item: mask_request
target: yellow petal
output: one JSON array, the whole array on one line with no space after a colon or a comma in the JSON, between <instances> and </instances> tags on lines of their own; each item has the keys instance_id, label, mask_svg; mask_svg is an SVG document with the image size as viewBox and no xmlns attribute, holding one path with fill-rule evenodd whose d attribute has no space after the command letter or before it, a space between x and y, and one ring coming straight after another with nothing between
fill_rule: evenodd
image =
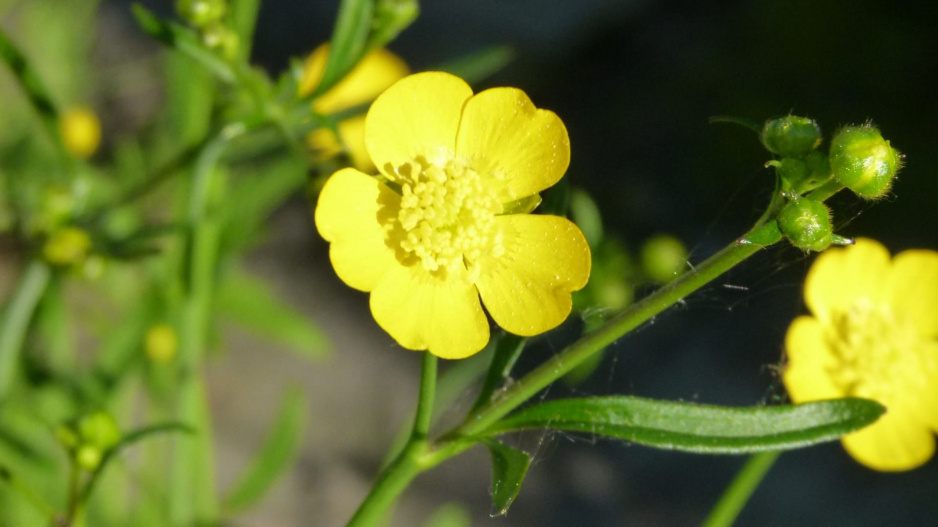
<instances>
[{"instance_id":1,"label":"yellow petal","mask_svg":"<svg viewBox=\"0 0 938 527\"><path fill-rule=\"evenodd\" d=\"M909 250L899 254L894 258L889 289L893 310L897 317L911 321L922 336L931 337L938 336L938 253L928 250Z\"/></svg>"},{"instance_id":2,"label":"yellow petal","mask_svg":"<svg viewBox=\"0 0 938 527\"><path fill-rule=\"evenodd\" d=\"M408 67L400 58L383 48L379 48L368 53L359 62L342 80L314 101L313 108L317 113L330 114L369 102L398 80L407 75ZM298 90L302 96L312 93L321 81L328 60L329 44L323 44L311 53L305 62Z\"/></svg>"},{"instance_id":3,"label":"yellow petal","mask_svg":"<svg viewBox=\"0 0 938 527\"><path fill-rule=\"evenodd\" d=\"M482 175L493 177L499 182L499 198L504 202L512 201L534 194L555 184L564 174L569 164L570 150L568 134L561 120L551 111L536 108L524 92L514 88L494 88L482 92L470 98L465 107L460 125L456 148L457 154Z\"/></svg>"},{"instance_id":4,"label":"yellow petal","mask_svg":"<svg viewBox=\"0 0 938 527\"><path fill-rule=\"evenodd\" d=\"M826 371L837 367L837 360L831 353L825 341L823 327L818 320L812 317L803 316L795 319L787 331L785 343L788 363L783 374L783 380L792 401L796 403L842 397L848 395L833 383Z\"/></svg>"},{"instance_id":5,"label":"yellow petal","mask_svg":"<svg viewBox=\"0 0 938 527\"><path fill-rule=\"evenodd\" d=\"M330 177L321 191L315 212L315 222L320 235L330 243L330 258L338 276L349 286L362 291L372 291L379 279L388 269L398 265L394 252L385 242L385 232L379 220L379 214L397 214L392 210L399 205L399 196L372 177L348 167L337 172Z\"/></svg>"},{"instance_id":6,"label":"yellow petal","mask_svg":"<svg viewBox=\"0 0 938 527\"><path fill-rule=\"evenodd\" d=\"M408 76L394 84L378 97L372 105L366 117L365 144L372 159L380 171L390 178L394 178L393 169L421 155L434 164L442 166L453 157L457 130L463 105L472 94L472 90L462 79L443 72L426 72Z\"/></svg>"},{"instance_id":7,"label":"yellow petal","mask_svg":"<svg viewBox=\"0 0 938 527\"><path fill-rule=\"evenodd\" d=\"M431 275L418 264L406 267L398 265L389 271L375 288L370 297L371 311L377 323L402 346L412 350L427 350L431 353L445 359L458 359L470 356L481 350L489 340L489 326L479 300L478 293L465 276L465 271L449 273L445 278Z\"/></svg>"},{"instance_id":8,"label":"yellow petal","mask_svg":"<svg viewBox=\"0 0 938 527\"><path fill-rule=\"evenodd\" d=\"M859 431L843 437L842 441L849 454L858 461L871 468L882 471L899 471L908 470L922 465L932 457L935 449L935 440L931 431L907 413L897 408L891 408L873 424Z\"/></svg>"},{"instance_id":9,"label":"yellow petal","mask_svg":"<svg viewBox=\"0 0 938 527\"><path fill-rule=\"evenodd\" d=\"M521 214L496 217L496 226L503 234L504 254L499 257L488 255L476 262L479 272L477 284L484 305L497 324L511 333L526 336L539 334L555 327L565 320L571 309L571 292L582 288L587 282L590 271L590 252L584 236L573 223L563 218L555 216Z\"/></svg>"},{"instance_id":10,"label":"yellow petal","mask_svg":"<svg viewBox=\"0 0 938 527\"><path fill-rule=\"evenodd\" d=\"M933 430L938 432L938 342L931 340L926 340L906 351L901 381L894 383L896 403L906 408L921 422Z\"/></svg>"},{"instance_id":11,"label":"yellow petal","mask_svg":"<svg viewBox=\"0 0 938 527\"><path fill-rule=\"evenodd\" d=\"M365 147L364 135L365 123L365 116L357 116L345 120L339 123L338 130L343 142L347 148L353 166L364 172L373 172L375 168Z\"/></svg>"},{"instance_id":12,"label":"yellow petal","mask_svg":"<svg viewBox=\"0 0 938 527\"><path fill-rule=\"evenodd\" d=\"M876 241L862 238L856 240L856 244L845 248L830 249L819 256L808 273L805 286L805 301L809 308L822 322L830 320L831 311L843 311L858 303L870 303L878 305L888 302L886 287L890 270L890 256L888 251Z\"/></svg>"}]
</instances>

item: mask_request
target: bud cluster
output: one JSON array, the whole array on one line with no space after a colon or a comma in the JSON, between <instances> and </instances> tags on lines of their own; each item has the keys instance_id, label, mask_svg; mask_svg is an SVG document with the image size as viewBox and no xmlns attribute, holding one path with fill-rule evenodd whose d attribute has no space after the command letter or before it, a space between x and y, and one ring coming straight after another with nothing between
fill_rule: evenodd
<instances>
[{"instance_id":1,"label":"bud cluster","mask_svg":"<svg viewBox=\"0 0 938 527\"><path fill-rule=\"evenodd\" d=\"M121 441L121 433L111 414L101 411L93 413L87 414L72 422L59 426L56 431L56 436L61 444L66 447L74 463L81 468L90 472L96 470L107 453Z\"/></svg>"},{"instance_id":2,"label":"bud cluster","mask_svg":"<svg viewBox=\"0 0 938 527\"><path fill-rule=\"evenodd\" d=\"M806 251L820 251L844 239L833 234L830 209L821 201L831 193L820 191L822 197L813 199L811 192L822 187L835 191L846 187L863 199L875 199L888 193L901 164L901 156L872 124L844 127L834 135L828 155L818 149L822 141L821 129L813 119L790 115L781 118L767 120L760 134L761 141L767 150L780 157L768 162L767 166L773 166L779 179L781 193L789 200L781 209L777 218L780 231L796 246Z\"/></svg>"},{"instance_id":3,"label":"bud cluster","mask_svg":"<svg viewBox=\"0 0 938 527\"><path fill-rule=\"evenodd\" d=\"M238 50L239 42L237 34L226 25L224 18L228 10L227 0L177 0L176 7L180 16L190 24L200 31L203 43L206 47L215 50L228 60L234 59Z\"/></svg>"}]
</instances>

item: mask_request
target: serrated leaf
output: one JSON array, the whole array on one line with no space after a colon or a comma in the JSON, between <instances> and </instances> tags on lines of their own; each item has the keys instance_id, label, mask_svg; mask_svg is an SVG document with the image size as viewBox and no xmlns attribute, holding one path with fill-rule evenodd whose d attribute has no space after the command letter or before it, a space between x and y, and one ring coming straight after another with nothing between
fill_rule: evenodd
<instances>
[{"instance_id":1,"label":"serrated leaf","mask_svg":"<svg viewBox=\"0 0 938 527\"><path fill-rule=\"evenodd\" d=\"M491 455L492 465L492 478L491 491L494 515L505 515L519 492L523 481L531 462L531 456L525 452L508 446L496 440L487 440L485 443Z\"/></svg>"},{"instance_id":2,"label":"serrated leaf","mask_svg":"<svg viewBox=\"0 0 938 527\"><path fill-rule=\"evenodd\" d=\"M239 325L259 335L288 346L294 352L307 359L320 359L327 355L329 349L328 338L313 322L277 297L266 283L242 272L235 271L228 274L219 286L216 305L220 314L226 315Z\"/></svg>"},{"instance_id":3,"label":"serrated leaf","mask_svg":"<svg viewBox=\"0 0 938 527\"><path fill-rule=\"evenodd\" d=\"M886 410L874 401L856 398L847 398L792 405L743 408L723 407L622 396L603 397L556 400L525 408L495 424L485 433L492 434L534 428L546 428L575 432L582 432L629 441L657 448L698 453L742 454L756 452L794 449L836 439L874 422Z\"/></svg>"},{"instance_id":4,"label":"serrated leaf","mask_svg":"<svg viewBox=\"0 0 938 527\"><path fill-rule=\"evenodd\" d=\"M248 468L225 500L225 508L230 511L241 510L253 504L262 498L279 476L288 469L299 447L305 428L308 411L308 401L303 392L298 389L290 389L285 394L275 422L272 426L264 444L255 456Z\"/></svg>"}]
</instances>

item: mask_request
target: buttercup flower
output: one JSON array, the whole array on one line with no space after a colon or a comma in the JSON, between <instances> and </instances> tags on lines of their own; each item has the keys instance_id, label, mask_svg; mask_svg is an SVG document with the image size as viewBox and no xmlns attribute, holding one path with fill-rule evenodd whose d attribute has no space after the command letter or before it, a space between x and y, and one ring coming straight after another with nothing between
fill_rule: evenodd
<instances>
[{"instance_id":1,"label":"buttercup flower","mask_svg":"<svg viewBox=\"0 0 938 527\"><path fill-rule=\"evenodd\" d=\"M313 110L319 114L328 115L358 106L371 101L395 82L408 74L408 67L398 56L380 47L365 55L354 68L342 80L313 102ZM358 115L338 122L339 139L329 128L320 128L308 134L307 143L320 159L327 159L341 152L343 143L347 148L353 165L361 171L371 172L374 168L365 146L364 139L365 115ZM320 83L328 60L329 44L323 44L313 51L305 61L299 88L300 96L312 93Z\"/></svg>"},{"instance_id":2,"label":"buttercup flower","mask_svg":"<svg viewBox=\"0 0 938 527\"><path fill-rule=\"evenodd\" d=\"M887 413L870 426L844 437L842 443L851 456L866 466L883 471L907 470L923 464L934 454L935 446L934 431L938 430L938 273L938 253L926 250L908 250L892 258L883 246L873 240L859 239L853 247L830 250L820 255L808 274L805 289L805 301L813 315L798 317L789 328L786 339L788 362L783 378L793 401L800 402L854 396L876 400L887 407Z\"/></svg>"},{"instance_id":3,"label":"buttercup flower","mask_svg":"<svg viewBox=\"0 0 938 527\"><path fill-rule=\"evenodd\" d=\"M333 174L322 189L314 217L321 236L331 243L330 258L339 277L351 287L370 293L370 308L375 319L403 348L428 351L443 358L463 358L482 350L489 338L489 326L482 304L497 324L511 333L528 336L541 333L560 324L571 311L571 293L587 284L591 258L585 237L572 222L557 216L527 214L516 206L559 181L569 164L569 142L565 126L553 112L536 108L522 90L498 87L475 94L462 79L439 71L408 75L375 99L366 117L365 140L367 150L383 177L378 179L348 167Z\"/></svg>"},{"instance_id":4,"label":"buttercup flower","mask_svg":"<svg viewBox=\"0 0 938 527\"><path fill-rule=\"evenodd\" d=\"M59 118L59 127L63 142L68 153L72 156L79 159L85 159L91 156L97 149L100 143L101 135L101 124L96 115L90 108L78 106L65 110Z\"/></svg>"}]
</instances>

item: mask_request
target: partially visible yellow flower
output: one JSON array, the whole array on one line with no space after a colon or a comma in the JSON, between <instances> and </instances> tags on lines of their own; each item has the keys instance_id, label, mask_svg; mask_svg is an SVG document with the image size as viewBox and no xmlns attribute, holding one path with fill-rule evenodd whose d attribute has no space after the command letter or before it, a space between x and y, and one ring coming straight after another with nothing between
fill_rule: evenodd
<instances>
[{"instance_id":1,"label":"partially visible yellow flower","mask_svg":"<svg viewBox=\"0 0 938 527\"><path fill-rule=\"evenodd\" d=\"M351 287L370 293L370 308L377 323L405 348L428 351L443 358L464 358L481 350L489 340L489 325L482 305L496 323L511 333L528 336L542 333L560 324L571 311L571 292L584 287L590 272L590 252L584 236L572 222L557 216L525 214L510 205L552 186L563 176L569 163L569 142L565 126L553 112L536 108L522 90L496 87L474 95L463 79L438 71L407 76L378 97L367 114L365 140L368 151L386 181L349 168L334 173L322 189L314 217L320 234L331 243L330 258L339 277Z\"/></svg>"},{"instance_id":2,"label":"partially visible yellow flower","mask_svg":"<svg viewBox=\"0 0 938 527\"><path fill-rule=\"evenodd\" d=\"M408 66L398 57L386 49L378 48L365 55L354 69L347 74L342 80L313 102L313 110L319 114L328 115L370 102L395 82L408 74ZM341 142L329 128L321 128L311 132L307 138L307 143L321 160L333 157L342 151L342 143L347 147L354 167L369 173L375 169L365 147L364 135L365 115L359 115L341 121L337 126ZM319 84L324 73L329 52L329 44L323 44L313 51L305 62L299 88L300 95L312 93Z\"/></svg>"},{"instance_id":3,"label":"partially visible yellow flower","mask_svg":"<svg viewBox=\"0 0 938 527\"><path fill-rule=\"evenodd\" d=\"M788 363L783 378L793 401L800 402L854 396L876 400L887 407L887 412L875 423L842 439L844 447L860 463L877 470L900 471L917 467L932 457L935 449L934 431L938 430L938 273L938 252L926 250L908 250L891 259L888 250L874 240L858 239L856 245L841 249L832 249L820 255L808 274L805 289L805 301L813 315L798 317L788 330L786 341Z\"/></svg>"},{"instance_id":4,"label":"partially visible yellow flower","mask_svg":"<svg viewBox=\"0 0 938 527\"><path fill-rule=\"evenodd\" d=\"M78 106L70 108L64 111L59 118L59 128L63 143L70 156L80 159L88 158L96 151L100 143L101 135L101 126L97 116L90 108Z\"/></svg>"}]
</instances>

